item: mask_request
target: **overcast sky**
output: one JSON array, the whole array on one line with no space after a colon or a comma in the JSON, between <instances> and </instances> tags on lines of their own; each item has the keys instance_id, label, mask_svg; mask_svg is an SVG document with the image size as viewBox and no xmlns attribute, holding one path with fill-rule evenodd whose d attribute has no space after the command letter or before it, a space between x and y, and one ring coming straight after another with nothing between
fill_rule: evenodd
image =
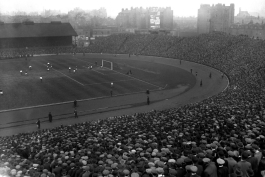
<instances>
[{"instance_id":1,"label":"overcast sky","mask_svg":"<svg viewBox=\"0 0 265 177\"><path fill-rule=\"evenodd\" d=\"M68 11L78 7L85 10L97 9L104 6L107 10L108 16L115 17L120 12L122 8L141 7L171 7L174 11L174 16L197 16L197 11L201 4L215 4L220 3L228 5L231 3L235 3L235 11L237 15L240 6L242 10L252 12L265 13L265 0L180 0L132 0L128 1L124 0L0 0L0 11L3 12L24 11L27 12L41 12L45 9L59 10L63 13L67 13Z\"/></svg>"}]
</instances>

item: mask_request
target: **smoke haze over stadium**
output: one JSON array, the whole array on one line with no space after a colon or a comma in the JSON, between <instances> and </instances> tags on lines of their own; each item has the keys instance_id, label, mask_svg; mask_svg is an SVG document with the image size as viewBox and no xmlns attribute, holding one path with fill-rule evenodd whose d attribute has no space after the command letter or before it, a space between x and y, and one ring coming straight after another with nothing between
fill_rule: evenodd
<instances>
[{"instance_id":1,"label":"smoke haze over stadium","mask_svg":"<svg viewBox=\"0 0 265 177\"><path fill-rule=\"evenodd\" d=\"M79 0L72 1L58 0L47 0L43 1L37 0L10 0L6 1L0 1L0 12L3 13L19 11L30 12L37 12L41 13L44 10L58 10L62 13L66 13L76 7L78 7L84 10L88 10L97 9L104 6L107 10L108 16L116 17L122 8L141 7L172 7L175 16L197 16L197 11L201 4L215 4L220 3L228 5L231 3L235 3L235 15L237 14L240 8L245 11L253 12L257 12L261 16L265 16L265 11L264 13L265 5L265 1L263 0L244 1L240 0L204 0L200 1L194 0L183 1L169 0L163 1L159 0L148 1L136 0L132 1L114 0L111 1L107 0L99 0L95 1Z\"/></svg>"}]
</instances>

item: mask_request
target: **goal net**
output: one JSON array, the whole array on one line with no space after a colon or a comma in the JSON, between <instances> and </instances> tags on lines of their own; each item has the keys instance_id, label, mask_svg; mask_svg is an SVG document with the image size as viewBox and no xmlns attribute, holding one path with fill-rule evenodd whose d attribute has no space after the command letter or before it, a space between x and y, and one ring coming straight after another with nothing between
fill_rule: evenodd
<instances>
[{"instance_id":1,"label":"goal net","mask_svg":"<svg viewBox=\"0 0 265 177\"><path fill-rule=\"evenodd\" d=\"M108 61L106 60L102 60L102 65L101 66L105 68L107 68L111 70L113 70L113 62Z\"/></svg>"}]
</instances>

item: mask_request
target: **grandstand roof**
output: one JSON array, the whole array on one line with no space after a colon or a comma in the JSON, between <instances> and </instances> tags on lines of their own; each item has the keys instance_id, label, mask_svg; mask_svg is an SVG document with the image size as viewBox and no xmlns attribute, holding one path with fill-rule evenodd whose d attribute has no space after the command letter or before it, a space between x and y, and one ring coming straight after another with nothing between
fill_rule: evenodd
<instances>
[{"instance_id":1,"label":"grandstand roof","mask_svg":"<svg viewBox=\"0 0 265 177\"><path fill-rule=\"evenodd\" d=\"M77 34L73 28L70 23L59 23L61 22L53 23L55 22L47 23L35 23L32 22L28 23L1 23L0 26L0 38L11 38L32 37L45 37L66 36L77 36Z\"/></svg>"}]
</instances>

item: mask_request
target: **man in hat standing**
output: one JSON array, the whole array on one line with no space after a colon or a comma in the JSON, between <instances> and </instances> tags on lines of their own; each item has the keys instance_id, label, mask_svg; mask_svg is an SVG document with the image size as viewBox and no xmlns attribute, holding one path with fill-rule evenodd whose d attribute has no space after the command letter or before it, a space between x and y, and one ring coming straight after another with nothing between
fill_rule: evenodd
<instances>
[{"instance_id":1,"label":"man in hat standing","mask_svg":"<svg viewBox=\"0 0 265 177\"><path fill-rule=\"evenodd\" d=\"M205 177L217 177L217 168L214 162L213 162L208 158L204 158L203 160L205 167L205 169L203 175Z\"/></svg>"},{"instance_id":2,"label":"man in hat standing","mask_svg":"<svg viewBox=\"0 0 265 177\"><path fill-rule=\"evenodd\" d=\"M55 165L53 166L55 166L52 170L52 171L55 175L56 177L61 175L62 169L61 164L60 164L57 162L55 162Z\"/></svg>"},{"instance_id":3,"label":"man in hat standing","mask_svg":"<svg viewBox=\"0 0 265 177\"><path fill-rule=\"evenodd\" d=\"M228 177L229 175L228 169L225 165L224 167L225 161L223 159L219 158L217 160L218 168L217 173L218 177Z\"/></svg>"},{"instance_id":4,"label":"man in hat standing","mask_svg":"<svg viewBox=\"0 0 265 177\"><path fill-rule=\"evenodd\" d=\"M91 173L90 172L90 167L89 166L85 166L84 169L85 172L82 174L82 177L89 177Z\"/></svg>"},{"instance_id":5,"label":"man in hat standing","mask_svg":"<svg viewBox=\"0 0 265 177\"><path fill-rule=\"evenodd\" d=\"M196 174L200 176L201 176L203 171L203 167L202 166L198 164L199 159L195 156L194 157L193 155L192 160L193 165L197 167L197 171Z\"/></svg>"},{"instance_id":6,"label":"man in hat standing","mask_svg":"<svg viewBox=\"0 0 265 177\"><path fill-rule=\"evenodd\" d=\"M254 144L252 144L253 151L254 153L254 158L255 156L258 160L258 165L262 157L262 152L259 151L259 149L258 145Z\"/></svg>"},{"instance_id":7,"label":"man in hat standing","mask_svg":"<svg viewBox=\"0 0 265 177\"><path fill-rule=\"evenodd\" d=\"M52 122L52 115L50 111L48 115L49 119L49 122Z\"/></svg>"},{"instance_id":8,"label":"man in hat standing","mask_svg":"<svg viewBox=\"0 0 265 177\"><path fill-rule=\"evenodd\" d=\"M147 105L151 104L150 103L150 100L148 95L147 97Z\"/></svg>"},{"instance_id":9,"label":"man in hat standing","mask_svg":"<svg viewBox=\"0 0 265 177\"><path fill-rule=\"evenodd\" d=\"M70 170L68 171L68 175L72 176L70 177L74 176L75 173L77 169L75 166L75 163L71 163L70 166Z\"/></svg>"},{"instance_id":10,"label":"man in hat standing","mask_svg":"<svg viewBox=\"0 0 265 177\"><path fill-rule=\"evenodd\" d=\"M37 122L36 123L39 130L40 128L40 122L39 118Z\"/></svg>"},{"instance_id":11,"label":"man in hat standing","mask_svg":"<svg viewBox=\"0 0 265 177\"><path fill-rule=\"evenodd\" d=\"M191 165L186 165L185 167L186 173L185 177L191 176L191 168L190 170Z\"/></svg>"},{"instance_id":12,"label":"man in hat standing","mask_svg":"<svg viewBox=\"0 0 265 177\"><path fill-rule=\"evenodd\" d=\"M75 118L78 118L77 110L75 108L74 113Z\"/></svg>"},{"instance_id":13,"label":"man in hat standing","mask_svg":"<svg viewBox=\"0 0 265 177\"><path fill-rule=\"evenodd\" d=\"M256 157L252 156L252 152L250 151L246 151L248 155L248 158L245 160L247 161L251 164L253 172L255 173L253 174L257 174L258 168L258 159Z\"/></svg>"},{"instance_id":14,"label":"man in hat standing","mask_svg":"<svg viewBox=\"0 0 265 177\"><path fill-rule=\"evenodd\" d=\"M194 177L199 177L201 176L197 175L197 170L199 169L195 166L192 166L190 167L191 175L189 176Z\"/></svg>"},{"instance_id":15,"label":"man in hat standing","mask_svg":"<svg viewBox=\"0 0 265 177\"><path fill-rule=\"evenodd\" d=\"M81 167L83 167L83 163L82 162L78 162L77 165L78 166L76 171L75 174L76 177L80 177L78 176L83 172L83 168Z\"/></svg>"},{"instance_id":16,"label":"man in hat standing","mask_svg":"<svg viewBox=\"0 0 265 177\"><path fill-rule=\"evenodd\" d=\"M233 158L235 155L233 151L228 151L228 158L225 158L226 161L227 159L228 165L228 171L230 175L234 173L234 169L237 163L237 161Z\"/></svg>"},{"instance_id":17,"label":"man in hat standing","mask_svg":"<svg viewBox=\"0 0 265 177\"><path fill-rule=\"evenodd\" d=\"M77 100L74 100L74 106L76 109L77 105Z\"/></svg>"},{"instance_id":18,"label":"man in hat standing","mask_svg":"<svg viewBox=\"0 0 265 177\"><path fill-rule=\"evenodd\" d=\"M147 96L149 93L150 95L150 92L148 88L146 91Z\"/></svg>"},{"instance_id":19,"label":"man in hat standing","mask_svg":"<svg viewBox=\"0 0 265 177\"><path fill-rule=\"evenodd\" d=\"M52 164L50 164L48 159L44 159L43 164L43 169L48 169L46 170L51 171L51 167L49 166Z\"/></svg>"},{"instance_id":20,"label":"man in hat standing","mask_svg":"<svg viewBox=\"0 0 265 177\"><path fill-rule=\"evenodd\" d=\"M236 167L243 175L244 176L253 176L254 174L251 164L247 161L246 161L248 158L248 152L246 151L245 150L242 154L242 160L237 163Z\"/></svg>"},{"instance_id":21,"label":"man in hat standing","mask_svg":"<svg viewBox=\"0 0 265 177\"><path fill-rule=\"evenodd\" d=\"M217 159L219 158L225 161L225 164L222 166L228 167L228 162L229 161L225 160L225 155L223 150L221 150L217 153L217 157L215 158L214 159L215 164L216 162L216 166L218 166Z\"/></svg>"},{"instance_id":22,"label":"man in hat standing","mask_svg":"<svg viewBox=\"0 0 265 177\"><path fill-rule=\"evenodd\" d=\"M263 156L260 161L258 168L258 174L261 174L262 171L265 171L265 150L263 150L262 153Z\"/></svg>"},{"instance_id":23,"label":"man in hat standing","mask_svg":"<svg viewBox=\"0 0 265 177\"><path fill-rule=\"evenodd\" d=\"M185 175L185 169L183 169L182 164L183 164L182 159L178 159L176 162L176 167L177 165L176 171L177 175L176 176L180 177L184 177Z\"/></svg>"}]
</instances>

